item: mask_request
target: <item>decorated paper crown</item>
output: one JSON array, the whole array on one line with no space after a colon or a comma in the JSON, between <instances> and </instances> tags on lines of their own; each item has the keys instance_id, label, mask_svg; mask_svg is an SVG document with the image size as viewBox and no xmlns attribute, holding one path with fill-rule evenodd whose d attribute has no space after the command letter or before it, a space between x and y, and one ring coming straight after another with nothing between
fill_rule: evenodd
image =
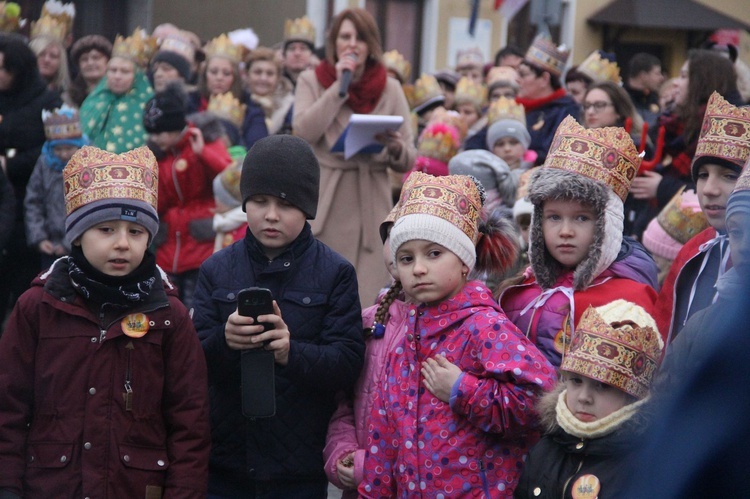
<instances>
[{"instance_id":1,"label":"decorated paper crown","mask_svg":"<svg viewBox=\"0 0 750 499\"><path fill-rule=\"evenodd\" d=\"M42 119L44 123L45 135L48 141L79 138L83 135L81 127L79 114L77 110L65 104L61 107L52 111L42 110Z\"/></svg>"},{"instance_id":2,"label":"decorated paper crown","mask_svg":"<svg viewBox=\"0 0 750 499\"><path fill-rule=\"evenodd\" d=\"M462 175L452 175L437 177L420 172L413 172L409 177L410 185L402 194L400 201L401 206L396 222L400 219L409 215L431 215L442 219L450 223L457 228L475 244L478 239L478 232L477 225L482 205L481 196L476 184L471 177Z\"/></svg>"},{"instance_id":3,"label":"decorated paper crown","mask_svg":"<svg viewBox=\"0 0 750 499\"><path fill-rule=\"evenodd\" d=\"M212 95L209 100L207 110L214 113L221 118L231 122L237 127L241 127L246 113L247 105L241 103L231 92L222 94Z\"/></svg>"},{"instance_id":4,"label":"decorated paper crown","mask_svg":"<svg viewBox=\"0 0 750 499\"><path fill-rule=\"evenodd\" d=\"M208 42L204 48L207 60L216 57L222 57L228 59L234 63L239 64L243 59L246 50L244 46L232 42L226 34L222 34Z\"/></svg>"},{"instance_id":5,"label":"decorated paper crown","mask_svg":"<svg viewBox=\"0 0 750 499\"><path fill-rule=\"evenodd\" d=\"M557 47L548 36L544 34L540 34L534 39L525 56L525 61L555 76L560 76L564 70L569 54L569 50L562 45Z\"/></svg>"},{"instance_id":6,"label":"decorated paper crown","mask_svg":"<svg viewBox=\"0 0 750 499\"><path fill-rule=\"evenodd\" d=\"M413 85L405 85L405 92L407 99L413 111L418 113L429 105L439 101L444 101L445 98L443 92L434 76L423 73L416 81Z\"/></svg>"},{"instance_id":7,"label":"decorated paper crown","mask_svg":"<svg viewBox=\"0 0 750 499\"><path fill-rule=\"evenodd\" d=\"M145 31L140 28L136 28L131 36L126 38L120 35L117 36L112 50L112 57L123 57L131 60L144 69L148 64L156 48L156 39L147 35Z\"/></svg>"},{"instance_id":8,"label":"decorated paper crown","mask_svg":"<svg viewBox=\"0 0 750 499\"><path fill-rule=\"evenodd\" d=\"M419 138L417 147L419 156L427 157L435 159L447 164L450 159L457 154L461 146L467 130L465 123L459 114L454 111L444 111L432 117Z\"/></svg>"},{"instance_id":9,"label":"decorated paper crown","mask_svg":"<svg viewBox=\"0 0 750 499\"><path fill-rule=\"evenodd\" d=\"M614 191L617 196L624 201L642 160L632 139L625 129L620 127L608 127L592 129L584 129L572 116L567 116L557 129L544 164L544 168L554 168L579 174L604 184Z\"/></svg>"},{"instance_id":10,"label":"decorated paper crown","mask_svg":"<svg viewBox=\"0 0 750 499\"><path fill-rule=\"evenodd\" d=\"M465 103L468 103L480 108L485 105L487 97L487 90L485 86L466 77L462 77L458 82L455 92L455 104L457 105Z\"/></svg>"},{"instance_id":11,"label":"decorated paper crown","mask_svg":"<svg viewBox=\"0 0 750 499\"><path fill-rule=\"evenodd\" d=\"M62 41L73 28L73 23L76 13L74 3L63 3L58 0L47 0L43 5L39 21L32 22L31 29L31 39L35 38L39 36L48 36Z\"/></svg>"},{"instance_id":12,"label":"decorated paper crown","mask_svg":"<svg viewBox=\"0 0 750 499\"><path fill-rule=\"evenodd\" d=\"M618 85L622 84L620 74L620 70L612 54L611 59L607 57L606 53L604 58L600 51L596 50L589 55L578 67L578 71L588 76L596 83L604 81L610 81Z\"/></svg>"},{"instance_id":13,"label":"decorated paper crown","mask_svg":"<svg viewBox=\"0 0 750 499\"><path fill-rule=\"evenodd\" d=\"M284 34L284 42L287 43L295 41L300 41L306 43L312 48L314 47L316 35L316 28L307 16L305 16L292 20L288 19L285 21Z\"/></svg>"},{"instance_id":14,"label":"decorated paper crown","mask_svg":"<svg viewBox=\"0 0 750 499\"><path fill-rule=\"evenodd\" d=\"M189 38L178 32L176 33L171 33L161 40L158 50L161 51L173 52L179 55L189 62L193 62L195 59L195 49Z\"/></svg>"},{"instance_id":15,"label":"decorated paper crown","mask_svg":"<svg viewBox=\"0 0 750 499\"><path fill-rule=\"evenodd\" d=\"M503 66L499 67L492 67L489 71L486 77L487 85L489 86L497 82L508 82L511 86L516 87L518 86L518 73L514 68L507 66Z\"/></svg>"},{"instance_id":16,"label":"decorated paper crown","mask_svg":"<svg viewBox=\"0 0 750 499\"><path fill-rule=\"evenodd\" d=\"M484 63L484 55L479 47L472 47L457 51L456 62L456 69L467 67L483 67Z\"/></svg>"},{"instance_id":17,"label":"decorated paper crown","mask_svg":"<svg viewBox=\"0 0 750 499\"><path fill-rule=\"evenodd\" d=\"M8 2L2 1L0 4L0 32L15 32L26 24L26 20L20 18L21 11L20 4L13 2Z\"/></svg>"},{"instance_id":18,"label":"decorated paper crown","mask_svg":"<svg viewBox=\"0 0 750 499\"><path fill-rule=\"evenodd\" d=\"M221 186L226 190L229 195L240 203L242 202L242 196L240 190L240 182L242 170L242 162L235 160L227 166L219 175Z\"/></svg>"},{"instance_id":19,"label":"decorated paper crown","mask_svg":"<svg viewBox=\"0 0 750 499\"><path fill-rule=\"evenodd\" d=\"M97 201L115 198L144 202L156 211L158 191L158 165L152 152L145 146L119 155L89 146L85 146L76 152L63 171L66 212L67 216L84 206Z\"/></svg>"},{"instance_id":20,"label":"decorated paper crown","mask_svg":"<svg viewBox=\"0 0 750 499\"><path fill-rule=\"evenodd\" d=\"M405 59L401 53L394 49L386 52L383 55L383 62L386 68L396 73L398 79L402 84L408 80L411 73L411 63Z\"/></svg>"},{"instance_id":21,"label":"decorated paper crown","mask_svg":"<svg viewBox=\"0 0 750 499\"><path fill-rule=\"evenodd\" d=\"M750 156L750 107L738 107L728 103L719 93L714 92L709 99L703 121L692 168L695 173L698 166L707 162L711 162L711 158L717 158L725 161L732 165L739 171Z\"/></svg>"},{"instance_id":22,"label":"decorated paper crown","mask_svg":"<svg viewBox=\"0 0 750 499\"><path fill-rule=\"evenodd\" d=\"M42 16L40 19L31 23L31 31L30 35L32 39L44 36L60 41L64 40L68 32L65 24L50 16Z\"/></svg>"},{"instance_id":23,"label":"decorated paper crown","mask_svg":"<svg viewBox=\"0 0 750 499\"><path fill-rule=\"evenodd\" d=\"M504 119L512 119L518 121L525 127L526 123L525 110L523 105L518 103L514 100L503 97L501 97L490 104L488 111L488 125Z\"/></svg>"},{"instance_id":24,"label":"decorated paper crown","mask_svg":"<svg viewBox=\"0 0 750 499\"><path fill-rule=\"evenodd\" d=\"M666 233L673 239L683 245L690 239L708 227L709 224L705 215L700 209L697 194L693 191L684 191L684 186L670 201L657 216L657 222ZM691 207L697 207L697 210Z\"/></svg>"},{"instance_id":25,"label":"decorated paper crown","mask_svg":"<svg viewBox=\"0 0 750 499\"><path fill-rule=\"evenodd\" d=\"M612 386L638 399L642 399L648 394L652 379L657 369L663 344L654 321L641 306L622 300L617 300L602 307L595 308L591 306L584 312L574 332L570 347L560 366L561 370L576 373Z\"/></svg>"}]
</instances>

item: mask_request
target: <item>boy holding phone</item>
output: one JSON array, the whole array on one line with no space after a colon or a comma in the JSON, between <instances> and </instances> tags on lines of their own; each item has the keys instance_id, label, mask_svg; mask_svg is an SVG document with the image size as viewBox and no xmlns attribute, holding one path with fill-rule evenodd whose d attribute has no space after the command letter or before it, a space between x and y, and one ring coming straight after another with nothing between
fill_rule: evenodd
<instances>
[{"instance_id":1,"label":"boy holding phone","mask_svg":"<svg viewBox=\"0 0 750 499\"><path fill-rule=\"evenodd\" d=\"M316 216L319 185L319 165L308 143L291 135L274 135L257 141L244 160L240 186L248 223L247 237L213 255L201 265L195 297L194 321L207 359L211 400L212 446L209 475L209 497L223 498L244 497L326 497L327 484L322 456L328 422L336 406L335 393L352 388L363 363L364 347L357 281L353 265L313 237L308 220ZM276 415L268 419L244 418L241 406L240 351L261 348L274 352ZM271 324L270 330L237 312L237 293L252 286L270 289L273 296L273 314L257 316L258 322Z\"/></svg>"}]
</instances>

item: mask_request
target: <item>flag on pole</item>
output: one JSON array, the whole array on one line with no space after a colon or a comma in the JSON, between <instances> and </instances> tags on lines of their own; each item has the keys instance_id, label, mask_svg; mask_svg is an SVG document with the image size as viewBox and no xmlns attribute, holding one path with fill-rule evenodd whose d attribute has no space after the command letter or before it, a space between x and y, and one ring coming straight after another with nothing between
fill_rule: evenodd
<instances>
[{"instance_id":1,"label":"flag on pole","mask_svg":"<svg viewBox=\"0 0 750 499\"><path fill-rule=\"evenodd\" d=\"M469 22L469 34L473 37L475 33L476 23L478 17L479 5L479 0L471 0L471 12Z\"/></svg>"}]
</instances>

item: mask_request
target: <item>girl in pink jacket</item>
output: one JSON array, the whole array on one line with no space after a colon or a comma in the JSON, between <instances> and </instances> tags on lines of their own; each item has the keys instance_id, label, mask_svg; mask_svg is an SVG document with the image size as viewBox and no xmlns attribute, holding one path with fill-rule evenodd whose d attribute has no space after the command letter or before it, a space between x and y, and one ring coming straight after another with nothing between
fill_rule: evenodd
<instances>
[{"instance_id":1,"label":"girl in pink jacket","mask_svg":"<svg viewBox=\"0 0 750 499\"><path fill-rule=\"evenodd\" d=\"M391 250L403 289L413 302L405 305L408 311L399 324L401 335L387 353L382 373L374 382L373 402L362 432L365 436L363 478L357 490L362 497L420 496L427 497L511 496L526 452L536 435L532 407L537 394L554 386L556 372L541 353L507 320L484 283L466 279L477 262L478 220L483 197L476 182L468 176L435 177L415 171L413 182L402 195L398 216L391 232Z\"/></svg>"}]
</instances>

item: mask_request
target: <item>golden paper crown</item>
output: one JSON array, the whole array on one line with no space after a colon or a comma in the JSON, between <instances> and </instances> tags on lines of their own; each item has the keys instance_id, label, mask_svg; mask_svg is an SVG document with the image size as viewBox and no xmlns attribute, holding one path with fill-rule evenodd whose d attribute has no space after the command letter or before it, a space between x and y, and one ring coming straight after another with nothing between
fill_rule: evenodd
<instances>
[{"instance_id":1,"label":"golden paper crown","mask_svg":"<svg viewBox=\"0 0 750 499\"><path fill-rule=\"evenodd\" d=\"M525 109L523 105L518 103L514 100L503 97L500 98L491 103L487 113L488 117L488 126L500 120L507 119L512 119L518 121L526 128L526 124Z\"/></svg>"},{"instance_id":2,"label":"golden paper crown","mask_svg":"<svg viewBox=\"0 0 750 499\"><path fill-rule=\"evenodd\" d=\"M234 44L225 33L221 35L211 40L204 48L207 60L216 57L223 57L230 60L234 63L239 64L243 59L246 50L242 45Z\"/></svg>"},{"instance_id":3,"label":"golden paper crown","mask_svg":"<svg viewBox=\"0 0 750 499\"><path fill-rule=\"evenodd\" d=\"M66 212L67 216L89 203L106 199L127 199L144 202L156 210L158 195L158 167L156 159L148 147L141 147L119 155L90 146L84 146L73 155L63 171Z\"/></svg>"},{"instance_id":4,"label":"golden paper crown","mask_svg":"<svg viewBox=\"0 0 750 499\"><path fill-rule=\"evenodd\" d=\"M456 69L467 67L483 67L484 63L484 55L479 47L470 47L468 48L457 51L456 62Z\"/></svg>"},{"instance_id":5,"label":"golden paper crown","mask_svg":"<svg viewBox=\"0 0 750 499\"><path fill-rule=\"evenodd\" d=\"M578 67L578 71L588 76L596 83L604 81L610 81L620 86L622 82L620 75L620 70L617 63L609 60L601 55L600 51L596 50L589 55Z\"/></svg>"},{"instance_id":6,"label":"golden paper crown","mask_svg":"<svg viewBox=\"0 0 750 499\"><path fill-rule=\"evenodd\" d=\"M692 168L694 172L698 165L707 162L712 158L719 158L737 166L737 170L741 169L750 156L750 107L738 107L728 103L719 93L714 92L709 99L703 121Z\"/></svg>"},{"instance_id":7,"label":"golden paper crown","mask_svg":"<svg viewBox=\"0 0 750 499\"><path fill-rule=\"evenodd\" d=\"M518 87L518 73L514 68L507 66L502 66L498 67L492 67L487 74L486 79L488 86L492 85L494 83L501 81L509 82L511 86Z\"/></svg>"},{"instance_id":8,"label":"golden paper crown","mask_svg":"<svg viewBox=\"0 0 750 499\"><path fill-rule=\"evenodd\" d=\"M477 225L482 205L481 197L475 182L469 176L459 175L452 175L436 177L416 170L409 177L410 183L409 188L405 188L399 201L401 206L397 219L410 215L430 215L438 217L451 223L464 233L475 245L478 239L478 232Z\"/></svg>"},{"instance_id":9,"label":"golden paper crown","mask_svg":"<svg viewBox=\"0 0 750 499\"><path fill-rule=\"evenodd\" d=\"M195 49L189 38L180 33L169 33L161 42L159 46L159 51L166 51L173 52L178 54L189 62L193 62L195 59Z\"/></svg>"},{"instance_id":10,"label":"golden paper crown","mask_svg":"<svg viewBox=\"0 0 750 499\"><path fill-rule=\"evenodd\" d=\"M79 138L83 135L81 127L79 114L77 110L65 104L62 107L50 112L46 110L42 110L42 117L44 124L46 139L49 141Z\"/></svg>"},{"instance_id":11,"label":"golden paper crown","mask_svg":"<svg viewBox=\"0 0 750 499\"><path fill-rule=\"evenodd\" d=\"M14 32L16 31L25 25L26 20L20 18L21 10L19 3L13 2L8 2L2 1L0 4L0 32Z\"/></svg>"},{"instance_id":12,"label":"golden paper crown","mask_svg":"<svg viewBox=\"0 0 750 499\"><path fill-rule=\"evenodd\" d=\"M67 26L55 18L48 16L43 16L37 21L32 21L31 26L31 37L32 39L44 36L49 37L62 42L68 33Z\"/></svg>"},{"instance_id":13,"label":"golden paper crown","mask_svg":"<svg viewBox=\"0 0 750 499\"><path fill-rule=\"evenodd\" d=\"M683 245L690 239L708 227L708 221L706 216L700 208L697 194L693 191L684 191L684 186L680 191L676 193L670 201L661 211L657 217L657 222L668 235L673 239Z\"/></svg>"},{"instance_id":14,"label":"golden paper crown","mask_svg":"<svg viewBox=\"0 0 750 499\"><path fill-rule=\"evenodd\" d=\"M398 79L402 84L408 80L411 73L411 63L405 59L401 53L394 49L384 53L383 56L383 62L386 68L391 70L396 73Z\"/></svg>"},{"instance_id":15,"label":"golden paper crown","mask_svg":"<svg viewBox=\"0 0 750 499\"><path fill-rule=\"evenodd\" d=\"M432 117L420 136L417 147L419 156L429 157L446 163L458 153L465 137L467 128L464 121L459 114L453 111L443 111Z\"/></svg>"},{"instance_id":16,"label":"golden paper crown","mask_svg":"<svg viewBox=\"0 0 750 499\"><path fill-rule=\"evenodd\" d=\"M561 370L576 373L612 386L638 399L642 399L648 394L652 379L658 367L663 343L653 320L642 307L624 300L617 300L607 305L596 308L589 306L583 314L574 332L570 347L560 366Z\"/></svg>"},{"instance_id":17,"label":"golden paper crown","mask_svg":"<svg viewBox=\"0 0 750 499\"><path fill-rule=\"evenodd\" d=\"M431 75L423 73L414 84L405 86L405 93L410 106L414 112L419 112L430 104L440 101L444 101L444 94L435 77Z\"/></svg>"},{"instance_id":18,"label":"golden paper crown","mask_svg":"<svg viewBox=\"0 0 750 499\"><path fill-rule=\"evenodd\" d=\"M242 197L240 189L240 182L242 170L242 163L234 159L220 174L220 180L222 187L226 190L229 195L240 203L242 202Z\"/></svg>"},{"instance_id":19,"label":"golden paper crown","mask_svg":"<svg viewBox=\"0 0 750 499\"><path fill-rule=\"evenodd\" d=\"M457 105L465 103L469 103L481 109L485 105L487 97L487 89L483 84L475 82L467 77L462 77L457 84L455 92L455 104Z\"/></svg>"},{"instance_id":20,"label":"golden paper crown","mask_svg":"<svg viewBox=\"0 0 750 499\"><path fill-rule=\"evenodd\" d=\"M572 116L568 116L560 124L555 134L543 167L548 168L555 168L579 174L607 185L623 202L627 196L632 182L640 166L641 159L632 139L625 129L620 127L608 127L592 129L584 129Z\"/></svg>"},{"instance_id":21,"label":"golden paper crown","mask_svg":"<svg viewBox=\"0 0 750 499\"><path fill-rule=\"evenodd\" d=\"M569 54L569 50L562 45L558 47L552 41L548 35L540 34L534 39L525 56L525 61L555 76L560 76L564 70Z\"/></svg>"},{"instance_id":22,"label":"golden paper crown","mask_svg":"<svg viewBox=\"0 0 750 499\"><path fill-rule=\"evenodd\" d=\"M72 2L68 3L64 3L58 0L48 0L43 4L40 17L48 16L56 19L65 25L69 32L72 30L74 21L76 14L75 4Z\"/></svg>"},{"instance_id":23,"label":"golden paper crown","mask_svg":"<svg viewBox=\"0 0 750 499\"><path fill-rule=\"evenodd\" d=\"M150 60L156 49L156 39L147 35L145 31L140 28L136 28L131 36L126 38L120 35L117 36L112 50L112 57L123 57L131 60L136 63L139 67L146 68Z\"/></svg>"},{"instance_id":24,"label":"golden paper crown","mask_svg":"<svg viewBox=\"0 0 750 499\"><path fill-rule=\"evenodd\" d=\"M212 95L209 100L207 110L214 113L219 117L232 123L239 128L241 127L246 113L247 105L241 104L239 100L233 96L231 92L220 94Z\"/></svg>"},{"instance_id":25,"label":"golden paper crown","mask_svg":"<svg viewBox=\"0 0 750 499\"><path fill-rule=\"evenodd\" d=\"M301 41L306 43L312 47L314 47L316 35L316 28L307 16L305 16L292 20L288 19L285 21L284 34L284 40L286 43L294 41Z\"/></svg>"}]
</instances>

